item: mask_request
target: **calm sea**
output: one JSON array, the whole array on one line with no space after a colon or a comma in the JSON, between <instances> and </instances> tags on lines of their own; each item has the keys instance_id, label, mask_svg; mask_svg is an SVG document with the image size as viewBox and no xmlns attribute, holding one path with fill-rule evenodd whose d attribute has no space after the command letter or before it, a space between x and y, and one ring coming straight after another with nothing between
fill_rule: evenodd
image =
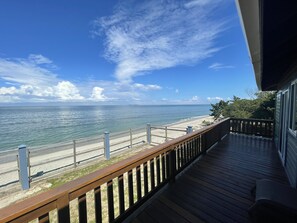
<instances>
[{"instance_id":1,"label":"calm sea","mask_svg":"<svg viewBox=\"0 0 297 223\"><path fill-rule=\"evenodd\" d=\"M210 105L175 105L167 106L162 106L54 106L34 107L0 107L0 151L14 149L21 144L25 144L30 147L70 141L74 139L97 136L102 134L107 130L113 133L141 127L145 128L146 123L150 123L156 125L167 124L175 122L195 116L208 115L209 113Z\"/></svg>"}]
</instances>

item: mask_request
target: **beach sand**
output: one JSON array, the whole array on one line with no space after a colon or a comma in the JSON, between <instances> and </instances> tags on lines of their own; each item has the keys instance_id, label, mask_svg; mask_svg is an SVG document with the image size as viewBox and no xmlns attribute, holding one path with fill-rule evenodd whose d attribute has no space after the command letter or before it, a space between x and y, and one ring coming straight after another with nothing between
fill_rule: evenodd
<instances>
[{"instance_id":1,"label":"beach sand","mask_svg":"<svg viewBox=\"0 0 297 223\"><path fill-rule=\"evenodd\" d=\"M3 154L0 158L0 208L8 205L20 199L31 196L39 191L43 190L51 186L44 182L50 177L60 176L59 174L74 170L73 145L74 144L70 143L42 150L31 150L30 154L31 176L42 175L38 177L34 177L29 190L23 192L21 189L20 183L16 182L18 179L17 162L10 157L16 157L16 154L11 155ZM213 122L213 117L207 116L201 116L199 117L195 117L175 123L163 125L163 129L156 129L152 128L151 132L152 136L152 141L151 145L146 144L147 139L145 126L142 130L132 131L133 141L132 139L133 144L132 148L127 146L130 145L130 132L126 132L119 134L110 134L111 156L120 156L120 154L126 151L136 150L139 151L151 148L166 141L165 126L168 128L167 135L167 140L179 137L186 134L185 130L188 126L192 126L194 131L204 127L206 122ZM90 165L105 159L104 158L104 144L101 136L101 139L97 139L78 141L76 144L76 152L78 155L76 156L77 168L83 166ZM179 131L174 131L170 129L181 130ZM10 196L13 192L14 196Z\"/></svg>"}]
</instances>

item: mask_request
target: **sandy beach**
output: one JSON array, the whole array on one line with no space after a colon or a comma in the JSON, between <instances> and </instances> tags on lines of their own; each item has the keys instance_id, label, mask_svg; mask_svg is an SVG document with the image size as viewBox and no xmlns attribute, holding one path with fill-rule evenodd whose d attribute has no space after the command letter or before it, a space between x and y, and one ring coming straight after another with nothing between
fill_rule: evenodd
<instances>
[{"instance_id":1,"label":"sandy beach","mask_svg":"<svg viewBox=\"0 0 297 223\"><path fill-rule=\"evenodd\" d=\"M51 147L41 150L34 149L30 150L30 170L33 177L31 185L32 188L26 191L22 191L18 179L16 156L17 151L15 151L10 154L0 154L0 198L1 196L0 208L14 201L30 195L51 185L44 185L40 186L39 182L46 179L74 169L73 143L65 144ZM146 127L144 125L143 130L132 131L132 149L131 146L131 136L129 131L118 134L110 134L110 148L111 156L115 156L125 151L149 149L155 145L161 144L166 141L165 125L167 128L167 140L179 137L186 134L186 128L189 126L193 126L193 132L205 126L205 122L213 122L213 118L209 116L200 116L161 126L152 125L151 135L152 133L152 142L150 146L147 143ZM104 150L103 135L101 139L83 140L76 142L76 168L83 166L89 165L104 159ZM11 196L5 196L13 189L15 195L12 199ZM162 127L162 129L156 129L153 127Z\"/></svg>"}]
</instances>

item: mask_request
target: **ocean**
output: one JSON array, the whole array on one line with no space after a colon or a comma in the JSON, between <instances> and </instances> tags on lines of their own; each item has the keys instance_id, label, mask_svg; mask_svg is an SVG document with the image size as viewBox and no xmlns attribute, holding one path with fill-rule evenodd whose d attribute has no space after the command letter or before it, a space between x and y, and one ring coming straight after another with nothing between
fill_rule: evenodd
<instances>
[{"instance_id":1,"label":"ocean","mask_svg":"<svg viewBox=\"0 0 297 223\"><path fill-rule=\"evenodd\" d=\"M210 105L172 105L150 106L140 106L136 105L126 106L119 106L37 106L19 107L21 106L0 107L0 151L16 149L19 145L24 144L31 147L46 145L65 142L83 138L93 137L101 135L106 131L112 133L124 131L137 128L145 128L147 123L154 125L161 125L168 124L193 117L207 115L210 113Z\"/></svg>"}]
</instances>

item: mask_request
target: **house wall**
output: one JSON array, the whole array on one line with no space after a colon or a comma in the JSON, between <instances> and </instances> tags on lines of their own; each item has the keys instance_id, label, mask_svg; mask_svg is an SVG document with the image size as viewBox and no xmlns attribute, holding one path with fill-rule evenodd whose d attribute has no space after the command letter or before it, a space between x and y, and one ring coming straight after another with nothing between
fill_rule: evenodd
<instances>
[{"instance_id":1,"label":"house wall","mask_svg":"<svg viewBox=\"0 0 297 223\"><path fill-rule=\"evenodd\" d=\"M292 131L290 128L290 123L288 127L285 131L286 131L286 154L285 159L283 163L287 175L292 187L297 188L297 131ZM275 127L274 138L277 149L280 145L282 140L280 130L281 126L281 122L285 121L289 123L293 121L290 115L284 120L282 120L281 106L282 102L280 96L283 91L289 89L289 95L290 99L289 108L290 114L292 113L293 116L295 116L296 108L297 90L292 91L291 85L295 83L295 88L297 87L297 83L295 78L295 80L289 82L285 85L283 85L281 90L278 92L276 100L275 121ZM291 99L294 96L294 102L292 106ZM295 124L297 120L293 119ZM296 78L296 74L295 77Z\"/></svg>"},{"instance_id":2,"label":"house wall","mask_svg":"<svg viewBox=\"0 0 297 223\"><path fill-rule=\"evenodd\" d=\"M288 132L287 147L287 151L285 167L289 180L292 186L296 188L297 186L297 146L297 142L296 135L294 135L290 132Z\"/></svg>"}]
</instances>

